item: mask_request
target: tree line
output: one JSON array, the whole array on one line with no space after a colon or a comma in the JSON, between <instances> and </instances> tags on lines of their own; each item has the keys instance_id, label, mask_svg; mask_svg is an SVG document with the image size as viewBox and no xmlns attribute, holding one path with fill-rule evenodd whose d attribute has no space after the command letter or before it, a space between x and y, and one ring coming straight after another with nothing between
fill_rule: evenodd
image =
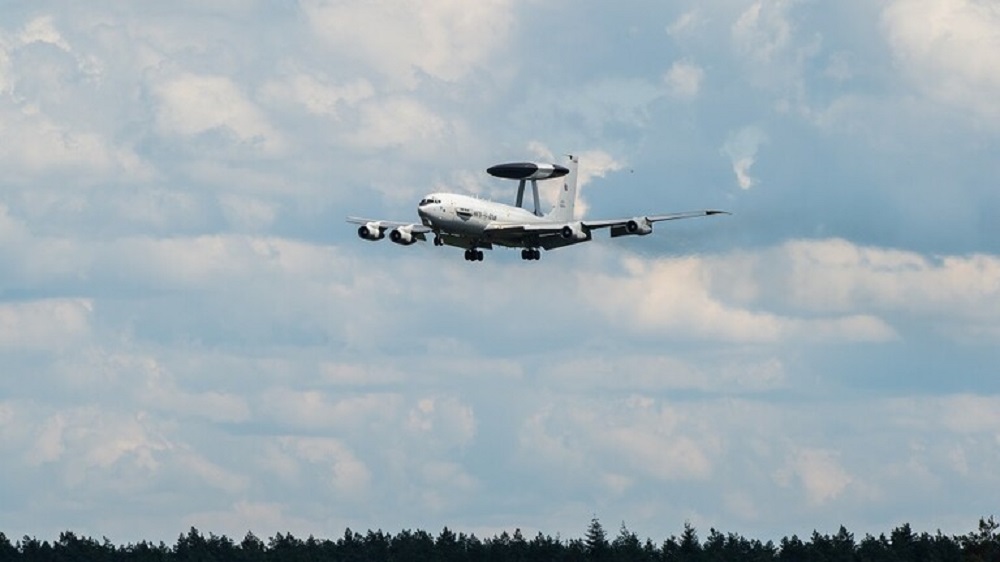
<instances>
[{"instance_id":1,"label":"tree line","mask_svg":"<svg viewBox=\"0 0 1000 562\"><path fill-rule=\"evenodd\" d=\"M0 561L49 562L470 562L880 562L1000 562L1000 524L992 516L979 521L978 529L965 535L915 533L907 523L892 530L889 535L866 535L858 541L843 525L835 534L825 535L815 531L808 538L784 537L777 544L711 530L702 541L693 525L685 524L682 533L659 543L639 539L623 522L617 536L610 538L597 518L592 520L583 538L565 540L540 533L528 540L519 530L482 539L445 528L435 536L423 530L404 530L396 534L369 530L365 535L348 529L340 539L301 538L279 533L265 541L249 533L238 543L224 535L204 534L192 527L187 534L181 534L173 546L145 541L121 546L64 531L54 543L27 536L13 543L0 531Z\"/></svg>"}]
</instances>

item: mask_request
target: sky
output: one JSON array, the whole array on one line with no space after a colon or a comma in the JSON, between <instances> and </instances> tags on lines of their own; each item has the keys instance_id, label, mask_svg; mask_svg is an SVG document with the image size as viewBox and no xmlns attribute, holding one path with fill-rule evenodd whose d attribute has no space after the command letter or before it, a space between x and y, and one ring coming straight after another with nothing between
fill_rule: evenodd
<instances>
[{"instance_id":1,"label":"sky","mask_svg":"<svg viewBox=\"0 0 1000 562\"><path fill-rule=\"evenodd\" d=\"M1000 8L990 0L703 0L604 2L593 0L302 0L92 1L12 0L0 11L0 532L51 540L63 529L116 542L172 541L193 526L205 533L340 537L345 530L451 529L488 537L503 530L580 537L594 516L614 535L621 525L657 542L681 532L684 522L764 540L847 528L861 538L908 522L919 532L966 533L1000 504ZM652 236L596 239L525 263L516 251L498 250L471 264L454 248L361 241L346 215L412 221L421 195L446 190L513 202L516 186L484 173L494 163L530 160L564 163L566 153L581 157L580 212L597 219L720 207L734 215L660 223Z\"/></svg>"}]
</instances>

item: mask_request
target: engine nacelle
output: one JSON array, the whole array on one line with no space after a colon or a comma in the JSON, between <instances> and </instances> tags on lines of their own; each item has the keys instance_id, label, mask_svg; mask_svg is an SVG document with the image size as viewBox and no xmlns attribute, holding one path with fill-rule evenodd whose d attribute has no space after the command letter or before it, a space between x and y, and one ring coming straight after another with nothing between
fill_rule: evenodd
<instances>
[{"instance_id":1,"label":"engine nacelle","mask_svg":"<svg viewBox=\"0 0 1000 562\"><path fill-rule=\"evenodd\" d=\"M645 217L636 217L626 222L625 229L628 234L637 235L646 235L651 233L653 228L651 222Z\"/></svg>"},{"instance_id":2,"label":"engine nacelle","mask_svg":"<svg viewBox=\"0 0 1000 562\"><path fill-rule=\"evenodd\" d=\"M412 227L408 226L400 226L391 230L389 236L391 241L397 244L407 246L415 243L417 240L412 233Z\"/></svg>"},{"instance_id":3,"label":"engine nacelle","mask_svg":"<svg viewBox=\"0 0 1000 562\"><path fill-rule=\"evenodd\" d=\"M583 226L581 222L576 222L565 225L561 228L560 233L561 237L567 240L581 241L589 239L589 233L585 227Z\"/></svg>"},{"instance_id":4,"label":"engine nacelle","mask_svg":"<svg viewBox=\"0 0 1000 562\"><path fill-rule=\"evenodd\" d=\"M383 239L385 236L384 232L378 222L369 222L359 227L358 232L359 237L366 240L375 241Z\"/></svg>"}]
</instances>

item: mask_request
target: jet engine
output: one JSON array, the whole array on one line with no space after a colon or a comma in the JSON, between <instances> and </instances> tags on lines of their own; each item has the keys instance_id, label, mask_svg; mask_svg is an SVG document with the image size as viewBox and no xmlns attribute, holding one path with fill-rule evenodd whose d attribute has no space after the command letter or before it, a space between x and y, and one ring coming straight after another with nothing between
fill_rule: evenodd
<instances>
[{"instance_id":1,"label":"jet engine","mask_svg":"<svg viewBox=\"0 0 1000 562\"><path fill-rule=\"evenodd\" d=\"M561 237L567 240L581 241L589 239L589 231L583 226L581 222L576 222L565 225L561 228L560 233Z\"/></svg>"},{"instance_id":2,"label":"jet engine","mask_svg":"<svg viewBox=\"0 0 1000 562\"><path fill-rule=\"evenodd\" d=\"M618 224L611 227L610 234L612 238L616 237L634 235L644 236L651 233L653 229L652 223L647 217L635 217L626 221L622 224Z\"/></svg>"},{"instance_id":3,"label":"jet engine","mask_svg":"<svg viewBox=\"0 0 1000 562\"><path fill-rule=\"evenodd\" d=\"M395 228L390 231L390 240L395 243L406 246L413 244L418 240L412 235L412 226L401 226Z\"/></svg>"},{"instance_id":4,"label":"jet engine","mask_svg":"<svg viewBox=\"0 0 1000 562\"><path fill-rule=\"evenodd\" d=\"M628 234L639 235L646 235L652 233L652 223L645 217L636 217L626 222L625 229Z\"/></svg>"},{"instance_id":5,"label":"jet engine","mask_svg":"<svg viewBox=\"0 0 1000 562\"><path fill-rule=\"evenodd\" d=\"M385 235L383 230L377 222L369 222L357 228L359 237L366 240L375 241L383 239Z\"/></svg>"}]
</instances>

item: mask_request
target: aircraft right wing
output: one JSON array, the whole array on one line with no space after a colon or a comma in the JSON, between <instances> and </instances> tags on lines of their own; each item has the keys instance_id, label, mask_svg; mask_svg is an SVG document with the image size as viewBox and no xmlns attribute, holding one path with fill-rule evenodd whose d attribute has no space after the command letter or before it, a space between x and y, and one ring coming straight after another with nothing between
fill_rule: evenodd
<instances>
[{"instance_id":1,"label":"aircraft right wing","mask_svg":"<svg viewBox=\"0 0 1000 562\"><path fill-rule=\"evenodd\" d=\"M432 229L422 224L370 219L358 217L347 217L346 222L361 225L358 230L359 237L368 240L380 240L385 237L385 232L390 229L389 237L392 242L403 245L409 245L414 243L418 240L426 241L426 234L431 233Z\"/></svg>"}]
</instances>

